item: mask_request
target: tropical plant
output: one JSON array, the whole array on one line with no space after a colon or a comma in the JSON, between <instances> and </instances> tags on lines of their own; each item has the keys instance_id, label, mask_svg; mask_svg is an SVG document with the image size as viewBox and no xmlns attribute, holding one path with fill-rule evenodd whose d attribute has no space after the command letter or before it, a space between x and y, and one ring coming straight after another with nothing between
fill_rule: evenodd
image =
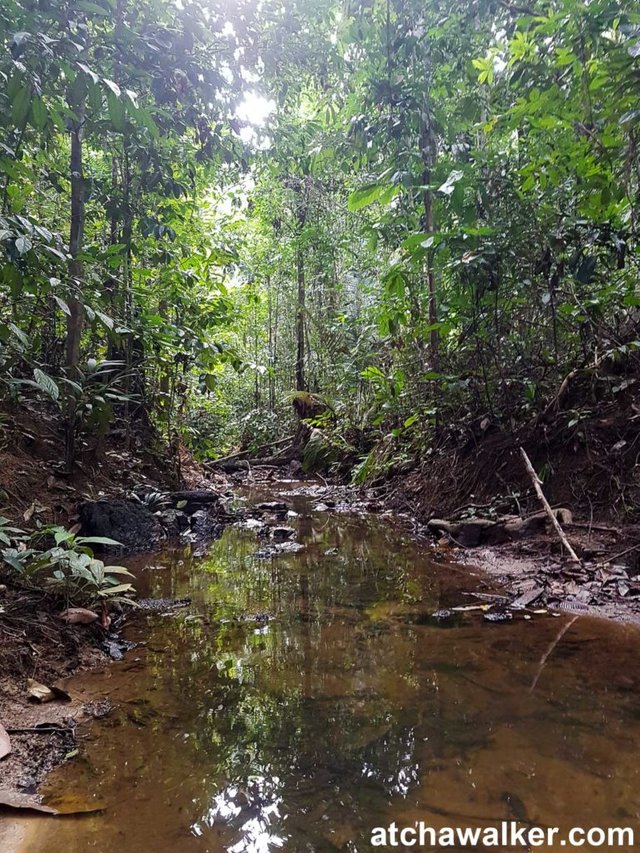
<instances>
[{"instance_id":1,"label":"tropical plant","mask_svg":"<svg viewBox=\"0 0 640 853\"><path fill-rule=\"evenodd\" d=\"M2 531L2 542L8 539L11 546L0 551L3 561L16 572L21 582L44 589L63 599L67 606L71 604L86 607L116 603L133 606L134 602L129 596L135 591L132 584L122 579L134 577L123 566L107 565L95 557L91 545L118 546L117 542L106 537L80 536L60 526L44 527L29 536L31 547L26 545L24 532L3 525L1 530L18 535L10 538ZM54 545L43 550L36 547L43 539L53 537Z\"/></svg>"}]
</instances>

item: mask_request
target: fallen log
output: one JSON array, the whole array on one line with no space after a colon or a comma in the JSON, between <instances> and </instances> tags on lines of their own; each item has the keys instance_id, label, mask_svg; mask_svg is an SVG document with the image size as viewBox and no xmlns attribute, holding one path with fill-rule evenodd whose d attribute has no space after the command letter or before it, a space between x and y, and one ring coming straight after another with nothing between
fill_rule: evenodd
<instances>
[{"instance_id":1,"label":"fallen log","mask_svg":"<svg viewBox=\"0 0 640 853\"><path fill-rule=\"evenodd\" d=\"M443 519L432 519L427 522L427 527L434 532L446 533L457 544L467 548L471 548L483 545L497 545L541 533L546 525L548 516L543 510L523 518L516 516L503 516L496 519L476 518L458 521ZM552 510L555 517L564 523L571 523L571 514L568 509L560 507Z\"/></svg>"},{"instance_id":2,"label":"fallen log","mask_svg":"<svg viewBox=\"0 0 640 853\"><path fill-rule=\"evenodd\" d=\"M252 450L248 449L237 451L226 456L215 459L204 463L204 467L224 467L229 463L245 460L253 454L263 451L269 448L275 448L282 444L293 443L295 436L290 436L283 439L279 439L275 441L265 443Z\"/></svg>"}]
</instances>

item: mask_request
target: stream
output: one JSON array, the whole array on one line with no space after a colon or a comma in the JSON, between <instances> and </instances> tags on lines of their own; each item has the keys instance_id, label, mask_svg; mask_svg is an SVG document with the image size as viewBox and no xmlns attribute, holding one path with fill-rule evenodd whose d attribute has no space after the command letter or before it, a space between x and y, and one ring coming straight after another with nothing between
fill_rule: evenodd
<instances>
[{"instance_id":1,"label":"stream","mask_svg":"<svg viewBox=\"0 0 640 853\"><path fill-rule=\"evenodd\" d=\"M34 816L19 819L22 841L2 853L165 853L369 850L372 827L425 821L432 826L486 826L512 819L548 826L640 826L640 763L635 749L640 741L640 629L583 617L574 622L545 659L562 626L572 617L540 613L492 625L479 610L459 611L440 621L431 615L442 608L478 604L467 592L490 587L481 572L435 560L428 547L413 540L391 518L313 510L308 497L285 497L299 516L288 521L305 547L300 553L261 557L255 530L233 525L197 559L186 547L133 562L140 597L192 599L189 608L140 615L125 635L139 644L108 669L72 678L68 689L87 700L107 697L113 710L80 730L79 755L51 774L42 791L49 804L81 798L104 807L97 814L58 818Z\"/></svg>"}]
</instances>

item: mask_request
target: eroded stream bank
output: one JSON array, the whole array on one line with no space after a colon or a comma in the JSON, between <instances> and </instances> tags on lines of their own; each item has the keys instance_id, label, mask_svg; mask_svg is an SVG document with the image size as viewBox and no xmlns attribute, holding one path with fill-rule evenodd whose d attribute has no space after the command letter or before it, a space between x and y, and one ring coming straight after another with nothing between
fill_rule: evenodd
<instances>
[{"instance_id":1,"label":"eroded stream bank","mask_svg":"<svg viewBox=\"0 0 640 853\"><path fill-rule=\"evenodd\" d=\"M442 620L431 614L474 601L464 594L487 586L485 576L437 560L387 519L318 511L302 496L289 501L298 516L287 519L304 550L268 556L254 529L230 526L202 557L193 558L187 548L136 562L139 596L161 599L192 599L189 607L150 613L129 628L128 638L140 644L105 670L76 677L67 682L71 694L103 704L104 715L79 732L80 755L53 773L43 790L49 803L76 797L104 807L100 813L77 818L0 817L0 846L4 853L56 853L60 850L135 853L174 851L367 851L372 827L386 824L485 825L509 818L565 828L575 825L638 825L640 778L634 747L640 734L638 628L580 617L553 646L570 617L525 613L499 625L485 621L479 610L456 611Z\"/></svg>"}]
</instances>

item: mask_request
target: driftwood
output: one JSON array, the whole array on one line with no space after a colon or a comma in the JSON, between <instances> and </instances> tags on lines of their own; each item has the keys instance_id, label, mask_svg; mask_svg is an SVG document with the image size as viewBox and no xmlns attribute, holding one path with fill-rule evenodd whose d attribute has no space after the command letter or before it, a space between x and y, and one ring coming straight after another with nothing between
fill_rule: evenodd
<instances>
[{"instance_id":1,"label":"driftwood","mask_svg":"<svg viewBox=\"0 0 640 853\"><path fill-rule=\"evenodd\" d=\"M547 514L543 510L523 518L513 515L499 517L495 519L475 518L459 521L432 518L427 524L429 530L448 534L455 542L463 547L470 548L482 545L496 545L534 535L543 531L547 522ZM571 523L571 512L565 508L557 508L552 511L557 518L564 523Z\"/></svg>"},{"instance_id":2,"label":"driftwood","mask_svg":"<svg viewBox=\"0 0 640 853\"><path fill-rule=\"evenodd\" d=\"M227 464L245 460L253 454L261 452L270 448L274 448L287 443L291 444L294 440L295 436L290 436L283 439L265 443L252 450L247 449L238 451L205 463L205 467L225 467Z\"/></svg>"},{"instance_id":3,"label":"driftwood","mask_svg":"<svg viewBox=\"0 0 640 853\"><path fill-rule=\"evenodd\" d=\"M526 468L538 497L543 506L545 511L561 542L573 562L580 563L579 558L570 544L562 528L557 516L557 512L553 511L542 490L542 486L541 482L524 448L520 447L520 451Z\"/></svg>"}]
</instances>

